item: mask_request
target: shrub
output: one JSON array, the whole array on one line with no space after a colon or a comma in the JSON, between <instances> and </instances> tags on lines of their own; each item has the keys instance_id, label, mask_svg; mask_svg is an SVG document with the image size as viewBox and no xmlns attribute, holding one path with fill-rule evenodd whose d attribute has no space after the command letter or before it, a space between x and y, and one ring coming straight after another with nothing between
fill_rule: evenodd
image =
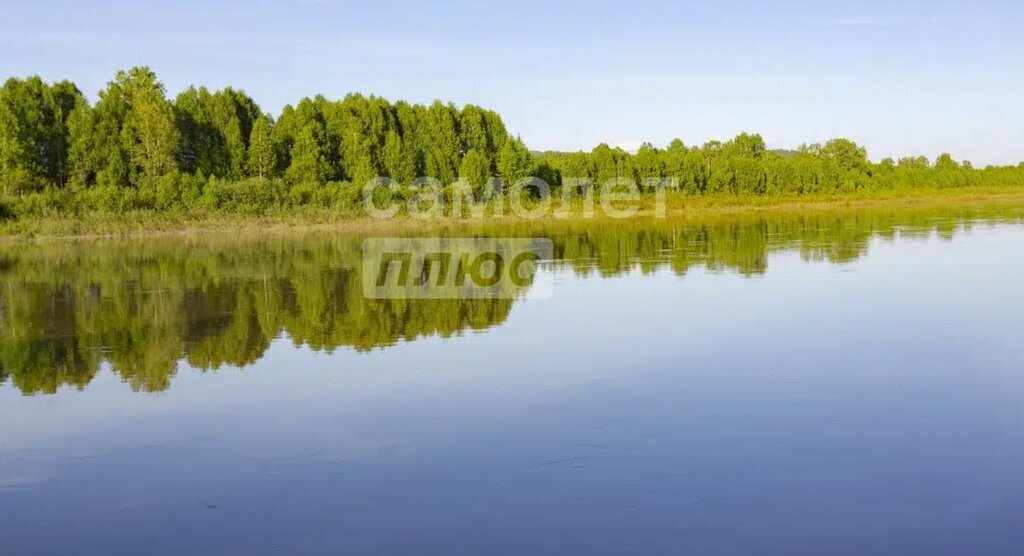
<instances>
[{"instance_id":1,"label":"shrub","mask_svg":"<svg viewBox=\"0 0 1024 556\"><path fill-rule=\"evenodd\" d=\"M282 181L255 178L236 182L228 182L215 179L211 179L203 190L199 204L204 207L242 214L254 215L263 214L281 205L282 199Z\"/></svg>"},{"instance_id":2,"label":"shrub","mask_svg":"<svg viewBox=\"0 0 1024 556\"><path fill-rule=\"evenodd\" d=\"M16 215L10 205L7 201L0 201L0 221L5 221L15 219Z\"/></svg>"},{"instance_id":3,"label":"shrub","mask_svg":"<svg viewBox=\"0 0 1024 556\"><path fill-rule=\"evenodd\" d=\"M49 188L43 190L26 194L17 198L11 209L16 217L30 216L42 217L49 216L57 216L71 211L67 210L72 208L72 196L70 192Z\"/></svg>"},{"instance_id":4,"label":"shrub","mask_svg":"<svg viewBox=\"0 0 1024 556\"><path fill-rule=\"evenodd\" d=\"M287 196L288 204L293 207L307 206L312 202L319 186L313 183L307 182L299 182L294 184L289 188Z\"/></svg>"},{"instance_id":5,"label":"shrub","mask_svg":"<svg viewBox=\"0 0 1024 556\"><path fill-rule=\"evenodd\" d=\"M134 189L111 185L101 185L81 191L77 196L80 200L80 207L87 210L110 213L125 212L135 208L136 195Z\"/></svg>"},{"instance_id":6,"label":"shrub","mask_svg":"<svg viewBox=\"0 0 1024 556\"><path fill-rule=\"evenodd\" d=\"M160 178L157 183L155 197L155 208L158 210L167 210L172 208L181 202L181 198L180 175L176 173L171 173Z\"/></svg>"}]
</instances>

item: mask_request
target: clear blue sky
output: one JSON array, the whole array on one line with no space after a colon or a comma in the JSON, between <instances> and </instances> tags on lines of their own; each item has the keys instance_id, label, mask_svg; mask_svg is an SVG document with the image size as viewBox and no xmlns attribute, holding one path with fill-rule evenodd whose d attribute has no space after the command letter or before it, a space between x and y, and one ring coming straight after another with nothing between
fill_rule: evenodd
<instances>
[{"instance_id":1,"label":"clear blue sky","mask_svg":"<svg viewBox=\"0 0 1024 556\"><path fill-rule=\"evenodd\" d=\"M355 91L421 102L439 98L459 104L471 102L500 111L510 129L535 149L588 149L601 141L629 147L645 140L661 145L678 136L689 145L746 131L762 133L770 147L789 147L843 135L866 145L872 158L948 151L979 164L1024 161L1024 4L1019 1L925 2L794 2L772 6L746 1L704 2L536 2L391 2L307 0L273 2L159 1L154 2L39 0L27 2L0 1L0 76L39 74L48 80L70 78L92 98L118 69L143 64L155 69L173 95L190 84L242 87L272 114L303 96L320 93L333 98Z\"/></svg>"}]
</instances>

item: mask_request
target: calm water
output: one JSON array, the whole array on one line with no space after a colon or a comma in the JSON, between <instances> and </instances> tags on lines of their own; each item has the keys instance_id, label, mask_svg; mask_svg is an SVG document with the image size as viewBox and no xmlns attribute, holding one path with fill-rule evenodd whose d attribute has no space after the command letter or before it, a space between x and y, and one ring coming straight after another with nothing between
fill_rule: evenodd
<instances>
[{"instance_id":1,"label":"calm water","mask_svg":"<svg viewBox=\"0 0 1024 556\"><path fill-rule=\"evenodd\" d=\"M0 554L437 554L1024 554L1024 213L1020 206L978 206L967 209L913 209L718 218L704 221L522 226L490 233L552 238L556 255L539 270L555 280L552 297L487 300L367 300L360 289L360 238L320 235L299 238L54 242L0 248Z\"/></svg>"}]
</instances>

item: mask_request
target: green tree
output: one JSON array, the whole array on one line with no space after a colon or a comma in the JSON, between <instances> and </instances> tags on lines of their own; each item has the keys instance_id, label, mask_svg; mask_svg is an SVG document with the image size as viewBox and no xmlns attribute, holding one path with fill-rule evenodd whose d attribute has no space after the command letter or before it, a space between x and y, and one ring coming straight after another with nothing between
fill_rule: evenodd
<instances>
[{"instance_id":1,"label":"green tree","mask_svg":"<svg viewBox=\"0 0 1024 556\"><path fill-rule=\"evenodd\" d=\"M639 185L644 179L653 178L660 178L664 176L665 172L664 162L661 151L649 143L643 143L633 158L633 167L635 174L635 180Z\"/></svg>"},{"instance_id":2,"label":"green tree","mask_svg":"<svg viewBox=\"0 0 1024 556\"><path fill-rule=\"evenodd\" d=\"M492 176L491 171L492 164L484 152L476 149L470 149L462 159L459 174L460 178L467 180L475 193L481 193L490 182Z\"/></svg>"},{"instance_id":3,"label":"green tree","mask_svg":"<svg viewBox=\"0 0 1024 556\"><path fill-rule=\"evenodd\" d=\"M936 159L935 166L935 170L942 172L950 172L960 170L960 166L952 157L949 153L943 153Z\"/></svg>"},{"instance_id":4,"label":"green tree","mask_svg":"<svg viewBox=\"0 0 1024 556\"><path fill-rule=\"evenodd\" d=\"M507 139L497 155L497 170L506 187L514 185L518 180L531 176L533 172L533 162L532 155L520 139Z\"/></svg>"},{"instance_id":5,"label":"green tree","mask_svg":"<svg viewBox=\"0 0 1024 556\"><path fill-rule=\"evenodd\" d=\"M239 178L245 175L247 161L246 157L248 142L254 122L262 115L255 102L242 92L229 88L211 93L206 87L191 87L176 97L174 105L184 140L179 156L184 170L209 175L233 178Z\"/></svg>"},{"instance_id":6,"label":"green tree","mask_svg":"<svg viewBox=\"0 0 1024 556\"><path fill-rule=\"evenodd\" d=\"M866 171L869 165L866 150L852 141L842 138L829 140L821 150L820 155L824 158L835 162L843 171Z\"/></svg>"},{"instance_id":7,"label":"green tree","mask_svg":"<svg viewBox=\"0 0 1024 556\"><path fill-rule=\"evenodd\" d=\"M294 107L286 106L272 128L272 138L278 152L278 159L283 168L285 176L289 176L289 170L293 163L292 158L300 135L310 126L317 128L312 132L316 139L312 141L307 140L307 146L299 150L308 150L309 146L315 143L318 156L326 168L325 180L337 178L341 173L338 150L337 135L328 132L328 115L324 112L332 105L322 97L304 98ZM314 173L320 174L321 169ZM294 176L295 171L290 172Z\"/></svg>"},{"instance_id":8,"label":"green tree","mask_svg":"<svg viewBox=\"0 0 1024 556\"><path fill-rule=\"evenodd\" d=\"M458 112L453 105L444 105L439 101L435 101L428 109L426 113L427 119L422 140L424 146L426 172L428 176L438 179L444 184L451 183L454 178L459 163L461 151L461 143L458 126Z\"/></svg>"},{"instance_id":9,"label":"green tree","mask_svg":"<svg viewBox=\"0 0 1024 556\"><path fill-rule=\"evenodd\" d=\"M246 166L249 176L261 178L270 177L274 172L276 165L276 154L272 139L272 130L270 120L265 116L261 116L255 121L250 135Z\"/></svg>"},{"instance_id":10,"label":"green tree","mask_svg":"<svg viewBox=\"0 0 1024 556\"><path fill-rule=\"evenodd\" d=\"M392 130L388 134L382 152L382 159L386 176L398 183L408 185L416 176L416 165L415 157L407 143L397 132Z\"/></svg>"},{"instance_id":11,"label":"green tree","mask_svg":"<svg viewBox=\"0 0 1024 556\"><path fill-rule=\"evenodd\" d=\"M66 81L49 85L36 76L24 80L11 78L0 89L0 184L7 191L20 191L48 186L61 186L67 181L68 165L68 120L72 111L78 106L85 104L84 98L74 85Z\"/></svg>"},{"instance_id":12,"label":"green tree","mask_svg":"<svg viewBox=\"0 0 1024 556\"><path fill-rule=\"evenodd\" d=\"M321 126L314 123L308 123L298 134L292 147L290 164L286 173L286 178L292 183L305 183L322 184L329 179L331 172L330 164L327 159L324 132Z\"/></svg>"},{"instance_id":13,"label":"green tree","mask_svg":"<svg viewBox=\"0 0 1024 556\"><path fill-rule=\"evenodd\" d=\"M462 146L465 151L476 150L480 153L492 152L493 146L487 127L487 120L485 116L485 111L479 107L472 105L466 105L462 110L460 117L460 127L462 138Z\"/></svg>"},{"instance_id":14,"label":"green tree","mask_svg":"<svg viewBox=\"0 0 1024 556\"><path fill-rule=\"evenodd\" d=\"M153 187L160 177L176 169L176 157L181 141L181 136L176 125L172 108L165 98L163 85L156 82L155 74L149 72L140 72L133 75L132 79L139 80L131 95L131 110L127 125L131 138L131 158L136 166L139 177L138 183Z\"/></svg>"},{"instance_id":15,"label":"green tree","mask_svg":"<svg viewBox=\"0 0 1024 556\"><path fill-rule=\"evenodd\" d=\"M71 156L76 175L93 176L98 184L114 186L154 186L159 177L178 169L176 158L181 141L171 105L165 99L163 86L148 67L136 67L126 72L122 70L101 94L91 115L87 116L80 111L74 115L70 132Z\"/></svg>"}]
</instances>

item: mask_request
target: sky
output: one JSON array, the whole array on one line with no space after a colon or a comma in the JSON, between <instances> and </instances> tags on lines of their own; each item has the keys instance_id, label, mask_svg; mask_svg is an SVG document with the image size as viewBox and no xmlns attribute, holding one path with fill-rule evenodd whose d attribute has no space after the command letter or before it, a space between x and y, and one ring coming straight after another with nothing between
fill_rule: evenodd
<instances>
[{"instance_id":1,"label":"sky","mask_svg":"<svg viewBox=\"0 0 1024 556\"><path fill-rule=\"evenodd\" d=\"M691 2L614 1L408 2L313 0L230 2L182 0L153 2L40 0L21 2L0 0L0 77L39 75L48 80L72 79L92 100L118 70L146 64L156 71L172 96L190 85L242 88L272 115L305 96L321 94L333 99L355 92L425 103L437 98L459 104L474 103L500 112L510 130L535 150L588 150L602 141L632 150L645 140L661 147L677 136L689 145L729 138L741 132L761 133L770 148L789 148L842 136L866 146L871 159L948 152L979 165L1024 162L1024 3L1016 0L958 2L808 1L769 4L738 0Z\"/></svg>"}]
</instances>

